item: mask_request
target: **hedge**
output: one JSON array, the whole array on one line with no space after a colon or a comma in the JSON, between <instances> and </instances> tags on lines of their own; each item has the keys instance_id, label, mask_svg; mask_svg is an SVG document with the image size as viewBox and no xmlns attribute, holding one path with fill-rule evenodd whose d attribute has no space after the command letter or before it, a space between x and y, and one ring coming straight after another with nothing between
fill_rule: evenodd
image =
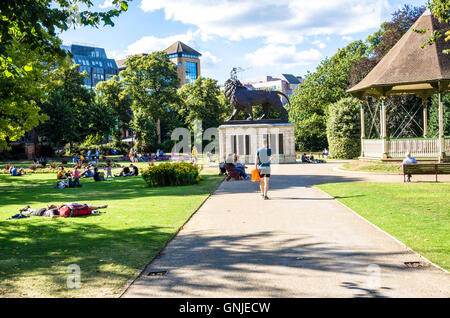
<instances>
[{"instance_id":1,"label":"hedge","mask_svg":"<svg viewBox=\"0 0 450 318\"><path fill-rule=\"evenodd\" d=\"M349 97L342 99L335 103L330 105L328 109L327 132L327 137L329 145L329 152L332 158L343 159L352 159L356 157L360 154L360 126L359 103L357 99Z\"/></svg>"},{"instance_id":2,"label":"hedge","mask_svg":"<svg viewBox=\"0 0 450 318\"><path fill-rule=\"evenodd\" d=\"M141 174L145 181L149 187L173 186L177 186L190 185L195 184L201 181L201 177L199 174L200 170L198 166L191 163L179 162L181 163L162 163L158 165L150 166L144 169Z\"/></svg>"}]
</instances>

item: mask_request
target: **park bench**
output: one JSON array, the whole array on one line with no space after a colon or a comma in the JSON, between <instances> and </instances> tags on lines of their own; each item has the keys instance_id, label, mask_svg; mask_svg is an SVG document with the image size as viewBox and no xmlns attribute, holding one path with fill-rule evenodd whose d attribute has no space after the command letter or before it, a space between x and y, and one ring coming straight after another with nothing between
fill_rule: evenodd
<instances>
[{"instance_id":1,"label":"park bench","mask_svg":"<svg viewBox=\"0 0 450 318\"><path fill-rule=\"evenodd\" d=\"M406 175L430 175L434 174L436 177L436 182L438 182L437 178L438 174L450 174L450 163L426 163L422 164L403 164L403 170L404 182L406 182Z\"/></svg>"}]
</instances>

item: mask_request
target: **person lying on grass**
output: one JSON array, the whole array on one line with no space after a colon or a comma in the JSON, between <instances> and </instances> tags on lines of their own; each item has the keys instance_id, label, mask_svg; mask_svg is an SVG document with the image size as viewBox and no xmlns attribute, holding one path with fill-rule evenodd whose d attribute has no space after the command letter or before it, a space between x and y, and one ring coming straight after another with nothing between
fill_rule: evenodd
<instances>
[{"instance_id":1,"label":"person lying on grass","mask_svg":"<svg viewBox=\"0 0 450 318\"><path fill-rule=\"evenodd\" d=\"M16 167L12 166L11 166L9 170L11 176L20 176L25 174L25 173L24 169L19 169L19 171Z\"/></svg>"},{"instance_id":2,"label":"person lying on grass","mask_svg":"<svg viewBox=\"0 0 450 318\"><path fill-rule=\"evenodd\" d=\"M21 214L33 216L45 216L53 218L60 217L73 217L85 215L96 214L100 213L99 209L107 208L108 205L97 206L93 206L90 204L67 203L59 206L51 204L44 208L36 209L31 209L30 206L23 207L20 211Z\"/></svg>"}]
</instances>

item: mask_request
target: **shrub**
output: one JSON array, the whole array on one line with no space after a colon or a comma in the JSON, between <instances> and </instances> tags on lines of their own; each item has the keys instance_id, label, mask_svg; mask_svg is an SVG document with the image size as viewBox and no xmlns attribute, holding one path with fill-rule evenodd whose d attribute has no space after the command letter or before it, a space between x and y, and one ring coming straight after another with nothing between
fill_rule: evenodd
<instances>
[{"instance_id":1,"label":"shrub","mask_svg":"<svg viewBox=\"0 0 450 318\"><path fill-rule=\"evenodd\" d=\"M352 159L356 157L360 154L360 129L359 106L358 100L350 97L342 99L335 103L330 105L328 109L327 131L327 135L329 146L329 152L333 158L344 159Z\"/></svg>"},{"instance_id":2,"label":"shrub","mask_svg":"<svg viewBox=\"0 0 450 318\"><path fill-rule=\"evenodd\" d=\"M198 166L191 163L179 162L181 163L163 163L158 165L150 166L142 171L142 175L145 181L149 187L170 186L177 186L190 185L195 184L201 181L201 177L199 174L199 170Z\"/></svg>"}]
</instances>

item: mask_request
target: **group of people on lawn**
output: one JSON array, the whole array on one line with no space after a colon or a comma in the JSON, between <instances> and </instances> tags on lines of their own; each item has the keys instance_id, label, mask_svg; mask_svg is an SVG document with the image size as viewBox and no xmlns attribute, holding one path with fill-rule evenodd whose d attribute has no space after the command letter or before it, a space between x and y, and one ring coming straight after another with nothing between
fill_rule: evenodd
<instances>
[{"instance_id":1,"label":"group of people on lawn","mask_svg":"<svg viewBox=\"0 0 450 318\"><path fill-rule=\"evenodd\" d=\"M56 187L60 188L69 187L81 187L79 180L81 178L88 178L92 177L96 181L100 181L111 180L113 177L111 164L109 162L106 168L106 174L99 171L98 167L91 164L90 166L85 166L81 174L78 165L75 165L73 172L70 170L65 170L63 166L61 166L57 174L58 183ZM123 167L120 173L114 176L119 177L137 176L139 173L139 168L132 164L131 163L129 167Z\"/></svg>"},{"instance_id":2,"label":"group of people on lawn","mask_svg":"<svg viewBox=\"0 0 450 318\"><path fill-rule=\"evenodd\" d=\"M132 148L131 148L128 154L129 161L132 162L148 162L154 160L161 160L161 159L165 160L167 156L166 157L163 151L164 150L157 149L155 156L152 156L151 153L143 154L138 152Z\"/></svg>"}]
</instances>

